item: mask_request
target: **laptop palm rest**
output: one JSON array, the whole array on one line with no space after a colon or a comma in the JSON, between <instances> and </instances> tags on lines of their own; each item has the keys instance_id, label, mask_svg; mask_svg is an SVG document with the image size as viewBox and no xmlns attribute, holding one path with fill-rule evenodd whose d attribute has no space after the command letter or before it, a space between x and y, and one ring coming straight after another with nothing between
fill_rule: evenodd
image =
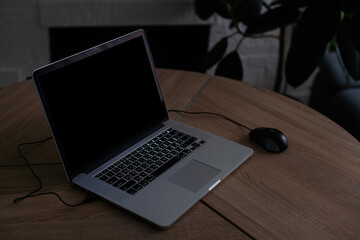
<instances>
[{"instance_id":1,"label":"laptop palm rest","mask_svg":"<svg viewBox=\"0 0 360 240\"><path fill-rule=\"evenodd\" d=\"M167 180L177 185L182 187L195 193L199 190L218 174L220 170L205 164L201 162L196 160L192 160L183 167L168 178Z\"/></svg>"}]
</instances>

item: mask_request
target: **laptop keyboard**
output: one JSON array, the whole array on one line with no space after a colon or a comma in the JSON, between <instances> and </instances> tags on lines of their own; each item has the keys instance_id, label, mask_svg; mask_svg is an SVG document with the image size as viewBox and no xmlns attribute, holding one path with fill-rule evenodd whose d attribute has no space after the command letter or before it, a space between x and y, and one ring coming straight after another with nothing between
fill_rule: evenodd
<instances>
[{"instance_id":1,"label":"laptop keyboard","mask_svg":"<svg viewBox=\"0 0 360 240\"><path fill-rule=\"evenodd\" d=\"M130 194L134 194L140 190L173 165L193 151L205 143L205 141L179 131L169 128L169 129L160 134L126 156L95 175L95 177L108 183L117 188Z\"/></svg>"}]
</instances>

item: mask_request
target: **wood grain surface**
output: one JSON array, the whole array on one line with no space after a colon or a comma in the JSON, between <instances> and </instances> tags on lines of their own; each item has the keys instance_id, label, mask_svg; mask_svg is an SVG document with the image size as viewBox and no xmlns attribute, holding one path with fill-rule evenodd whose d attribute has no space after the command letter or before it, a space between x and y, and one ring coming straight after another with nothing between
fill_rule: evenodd
<instances>
[{"instance_id":1,"label":"wood grain surface","mask_svg":"<svg viewBox=\"0 0 360 240\"><path fill-rule=\"evenodd\" d=\"M188 111L210 111L223 114L246 125L251 128L262 127L272 127L280 129L287 137L290 146L285 152L278 154L269 153L248 140L248 130L239 127L221 118L212 116L184 115L180 120L253 148L256 153L213 191L205 197L203 201L230 221L247 232L256 239L360 239L360 145L358 141L336 124L322 115L302 104L286 97L268 90L225 78L215 77Z\"/></svg>"},{"instance_id":2,"label":"wood grain surface","mask_svg":"<svg viewBox=\"0 0 360 240\"><path fill-rule=\"evenodd\" d=\"M0 239L143 239L209 239L225 237L231 239L248 239L248 237L221 217L202 204L198 204L168 230L160 230L129 214L99 199L89 204L73 208L66 207L53 195L48 195L27 199L21 202L13 203L14 198L23 196L36 188L38 183L17 153L17 144L37 140L50 136L50 132L34 87L32 81L26 81L4 88L0 90L0 223ZM82 201L86 195L83 191L70 184L66 177L55 147L53 139L43 143L23 146L20 150L28 159L34 170L42 181L44 186L41 192L54 191L60 194L65 201L73 204ZM159 69L158 73L167 105L174 108L184 108L190 101L209 76L204 74L185 72L177 72Z\"/></svg>"},{"instance_id":3,"label":"wood grain surface","mask_svg":"<svg viewBox=\"0 0 360 240\"><path fill-rule=\"evenodd\" d=\"M247 236L203 204L198 203L191 209L169 229L161 230L102 200L98 199L90 203L76 207L66 207L54 195L48 195L27 199L16 204L11 201L33 190L37 183L31 175L25 166L17 167L0 167L0 239L190 239L220 239L224 237L228 239L249 239ZM61 195L66 202L73 204L81 202L85 196L84 192L68 182L60 164L46 165L34 166L34 170L44 182L44 189L40 192L54 191Z\"/></svg>"},{"instance_id":4,"label":"wood grain surface","mask_svg":"<svg viewBox=\"0 0 360 240\"><path fill-rule=\"evenodd\" d=\"M169 229L160 230L137 218L101 200L74 208L65 207L52 195L33 198L14 204L13 199L22 196L35 188L37 183L17 153L17 144L24 142L37 140L51 136L33 85L30 80L0 89L0 239L80 239L84 238L97 239L359 239L360 233L360 143L338 125L317 112L298 102L268 90L248 84L220 77L214 77L188 109L190 111L210 111L223 114L252 128L261 127L275 127L284 132L289 142L289 149L280 154L271 154L251 142L248 137L249 131L219 117L206 115L183 115L179 120L191 125L253 148L255 154L235 171ZM44 191L57 191L67 202L76 203L82 200L86 194L66 180L53 140L35 145L22 147L22 151L27 157L44 184ZM159 69L158 73L167 106L173 109L182 109L189 104L198 91L212 77L205 74L171 70ZM171 119L179 114L171 113Z\"/></svg>"}]
</instances>

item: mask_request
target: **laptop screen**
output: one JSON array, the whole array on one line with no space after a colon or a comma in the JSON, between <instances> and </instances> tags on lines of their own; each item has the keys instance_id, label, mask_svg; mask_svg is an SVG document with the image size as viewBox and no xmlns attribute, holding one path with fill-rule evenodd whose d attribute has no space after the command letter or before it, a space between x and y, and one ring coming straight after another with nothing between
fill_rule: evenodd
<instances>
[{"instance_id":1,"label":"laptop screen","mask_svg":"<svg viewBox=\"0 0 360 240\"><path fill-rule=\"evenodd\" d=\"M145 40L142 34L129 40L117 39L38 70L34 72L34 80L37 87L68 176L70 179L89 166L97 166L124 150L152 129L160 127L162 122L168 119L167 113L160 89L153 68L151 55L145 44Z\"/></svg>"}]
</instances>

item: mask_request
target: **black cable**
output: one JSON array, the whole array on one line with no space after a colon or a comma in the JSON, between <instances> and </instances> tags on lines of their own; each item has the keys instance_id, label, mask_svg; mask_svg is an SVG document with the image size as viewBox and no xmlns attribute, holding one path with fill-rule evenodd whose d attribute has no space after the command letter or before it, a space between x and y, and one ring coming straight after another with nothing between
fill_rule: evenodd
<instances>
[{"instance_id":1,"label":"black cable","mask_svg":"<svg viewBox=\"0 0 360 240\"><path fill-rule=\"evenodd\" d=\"M33 175L37 180L39 183L39 187L38 187L34 190L26 195L25 196L14 199L14 203L17 202L21 201L27 198L32 196L33 194L37 192L41 189L43 185L41 180L40 179L33 170L29 163L27 159L21 152L21 146L28 145L36 144L44 142L49 140L53 138L52 137L48 137L46 138L38 141L22 143L18 145L17 150L18 148L18 153L21 158L23 158L27 166Z\"/></svg>"},{"instance_id":2,"label":"black cable","mask_svg":"<svg viewBox=\"0 0 360 240\"><path fill-rule=\"evenodd\" d=\"M94 194L88 193L88 194L83 201L80 202L75 204L70 204L66 202L62 199L58 193L54 192L45 192L43 193L33 194L29 195L29 194L23 197L15 199L14 202L15 203L23 200L26 198L34 197L38 196L47 195L54 195L65 205L69 207L74 207L79 206L85 203L87 203L95 199L96 195Z\"/></svg>"},{"instance_id":3,"label":"black cable","mask_svg":"<svg viewBox=\"0 0 360 240\"><path fill-rule=\"evenodd\" d=\"M91 193L88 193L88 194L84 200L79 203L74 204L70 204L64 201L60 196L60 195L55 192L51 192L37 193L38 191L42 189L43 184L41 180L34 171L28 161L27 158L23 155L21 151L21 147L25 145L31 145L35 144L42 143L51 139L53 138L51 137L47 137L47 138L40 140L32 142L28 142L19 144L17 148L18 149L18 153L21 158L23 158L28 168L33 175L35 177L39 184L39 186L34 190L22 197L17 198L12 201L16 203L23 200L27 198L45 195L54 195L65 205L71 207L79 206L79 205L90 202L95 199L96 195Z\"/></svg>"},{"instance_id":4,"label":"black cable","mask_svg":"<svg viewBox=\"0 0 360 240\"><path fill-rule=\"evenodd\" d=\"M188 114L205 114L218 116L223 118L233 123L246 129L250 131L252 131L253 130L248 127L236 121L225 116L221 114L210 112L195 112L179 110L178 110L171 109L167 111L172 112L176 112Z\"/></svg>"},{"instance_id":5,"label":"black cable","mask_svg":"<svg viewBox=\"0 0 360 240\"><path fill-rule=\"evenodd\" d=\"M23 200L27 198L45 195L54 195L65 205L71 207L79 206L79 205L90 202L96 198L96 194L88 193L88 194L84 200L79 203L74 204L70 204L64 201L60 196L60 195L55 192L51 192L37 193L38 191L42 189L43 184L41 180L36 174L33 170L27 159L21 152L21 147L25 145L29 145L41 143L49 140L53 138L52 137L48 137L46 138L38 141L22 143L18 145L18 153L21 158L23 158L27 166L33 175L37 180L39 182L39 186L34 190L22 197L17 198L12 201L16 203ZM248 127L240 123L221 114L210 112L191 112L189 111L177 110L172 109L167 111L172 112L176 112L188 114L204 114L218 116L224 118L224 119L229 121L250 131L253 130Z\"/></svg>"}]
</instances>

